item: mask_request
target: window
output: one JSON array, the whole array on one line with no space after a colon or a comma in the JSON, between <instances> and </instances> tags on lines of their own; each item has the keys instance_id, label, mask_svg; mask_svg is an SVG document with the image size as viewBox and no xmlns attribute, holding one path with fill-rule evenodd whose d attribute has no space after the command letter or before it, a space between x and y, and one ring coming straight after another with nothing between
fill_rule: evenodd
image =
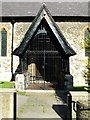
<instances>
[{"instance_id":1,"label":"window","mask_svg":"<svg viewBox=\"0 0 90 120\"><path fill-rule=\"evenodd\" d=\"M1 54L0 52L1 56L7 56L7 32L4 27L1 32Z\"/></svg>"},{"instance_id":2,"label":"window","mask_svg":"<svg viewBox=\"0 0 90 120\"><path fill-rule=\"evenodd\" d=\"M85 45L86 49L88 47L90 47L90 28L88 28L85 30L84 37L85 41Z\"/></svg>"},{"instance_id":3,"label":"window","mask_svg":"<svg viewBox=\"0 0 90 120\"><path fill-rule=\"evenodd\" d=\"M84 32L84 42L85 52L85 56L90 56L90 28L88 27L87 27Z\"/></svg>"}]
</instances>

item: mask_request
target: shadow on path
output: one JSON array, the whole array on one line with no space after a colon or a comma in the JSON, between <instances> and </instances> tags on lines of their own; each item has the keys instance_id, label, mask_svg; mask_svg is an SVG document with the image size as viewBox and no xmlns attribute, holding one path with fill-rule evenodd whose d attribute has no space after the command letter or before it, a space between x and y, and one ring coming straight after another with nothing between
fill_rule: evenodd
<instances>
[{"instance_id":1,"label":"shadow on path","mask_svg":"<svg viewBox=\"0 0 90 120\"><path fill-rule=\"evenodd\" d=\"M68 110L66 105L53 105L52 107L57 114L64 120L68 119L67 118L67 110Z\"/></svg>"},{"instance_id":2,"label":"shadow on path","mask_svg":"<svg viewBox=\"0 0 90 120\"><path fill-rule=\"evenodd\" d=\"M67 95L69 92L68 91L64 91L56 90L55 93L58 98L58 100L62 101L63 103L64 104L60 104L56 105L54 103L52 107L56 113L64 120L66 120L68 115L67 116L68 112L67 101Z\"/></svg>"},{"instance_id":3,"label":"shadow on path","mask_svg":"<svg viewBox=\"0 0 90 120\"><path fill-rule=\"evenodd\" d=\"M67 95L69 92L68 91L64 91L63 89L63 91L57 90L55 92L56 96L58 96L58 99L62 100L64 103L67 103Z\"/></svg>"}]
</instances>

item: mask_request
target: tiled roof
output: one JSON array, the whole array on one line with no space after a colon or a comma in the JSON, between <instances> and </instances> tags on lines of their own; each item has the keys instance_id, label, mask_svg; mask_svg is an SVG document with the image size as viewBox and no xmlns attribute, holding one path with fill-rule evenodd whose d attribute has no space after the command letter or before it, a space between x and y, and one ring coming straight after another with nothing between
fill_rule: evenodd
<instances>
[{"instance_id":1,"label":"tiled roof","mask_svg":"<svg viewBox=\"0 0 90 120\"><path fill-rule=\"evenodd\" d=\"M88 13L90 16L89 11L89 2L46 2L46 5L49 10L50 11L52 16L88 16ZM36 16L36 15L40 8L42 4L41 2L2 2L2 5L0 5L2 8L2 12L0 12L0 16Z\"/></svg>"},{"instance_id":2,"label":"tiled roof","mask_svg":"<svg viewBox=\"0 0 90 120\"><path fill-rule=\"evenodd\" d=\"M74 51L66 40L62 33L53 19L50 13L45 5L43 3L43 5L39 11L37 15L32 23L32 24L26 33L19 47L14 50L13 54L18 56L22 56L25 50L30 42L32 38L39 26L41 22L41 21L45 19L46 22L49 27L54 35L55 35L57 42L58 40L59 45L63 50L66 55L71 56L76 54L75 51Z\"/></svg>"}]
</instances>

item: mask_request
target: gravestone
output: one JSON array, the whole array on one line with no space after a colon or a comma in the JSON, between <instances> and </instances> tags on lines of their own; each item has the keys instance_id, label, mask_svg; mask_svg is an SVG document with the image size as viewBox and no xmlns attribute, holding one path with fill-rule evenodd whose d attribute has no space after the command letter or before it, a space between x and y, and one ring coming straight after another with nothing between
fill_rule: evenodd
<instances>
[{"instance_id":1,"label":"gravestone","mask_svg":"<svg viewBox=\"0 0 90 120\"><path fill-rule=\"evenodd\" d=\"M17 74L15 78L15 86L16 90L24 90L25 88L25 76L22 74Z\"/></svg>"}]
</instances>

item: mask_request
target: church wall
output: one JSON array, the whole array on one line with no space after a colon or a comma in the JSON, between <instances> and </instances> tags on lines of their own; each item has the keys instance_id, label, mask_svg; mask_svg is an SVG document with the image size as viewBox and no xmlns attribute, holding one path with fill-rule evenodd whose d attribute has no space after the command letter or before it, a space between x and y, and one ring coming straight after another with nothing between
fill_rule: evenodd
<instances>
[{"instance_id":1,"label":"church wall","mask_svg":"<svg viewBox=\"0 0 90 120\"><path fill-rule=\"evenodd\" d=\"M13 50L15 50L20 44L24 37L24 36L31 24L32 23L25 22L27 23L23 23L22 22L18 23L15 23L14 28L14 39L13 43L14 45ZM13 65L14 67L13 72L15 72L15 69L16 71L18 64L19 66L19 57L14 55L13 56L15 60L13 61Z\"/></svg>"},{"instance_id":2,"label":"church wall","mask_svg":"<svg viewBox=\"0 0 90 120\"><path fill-rule=\"evenodd\" d=\"M70 72L73 76L74 81L74 85L85 85L85 83L83 75L83 70L84 70L86 65L88 61L87 57L85 55L85 50L83 46L83 28L89 24L86 22L56 22L66 39L74 50L75 50L76 54L75 56L70 57ZM31 24L32 23L26 22L28 23L23 23L19 22L21 23L15 23L14 32L14 45L13 50L19 46L26 32ZM5 64L3 62L6 62L6 66L8 71L10 72L11 69L10 68L11 59L10 58L11 56L9 51L11 50L10 45L11 47L11 35L12 37L11 30L11 26L9 23L5 24L5 26L7 26L9 30L10 34L9 35L8 41L9 41L8 47L9 47L8 53L8 57L4 58L0 57L0 64L1 62L4 66ZM19 58L14 55L14 71L15 71L19 63ZM3 70L4 68L5 67L0 68ZM0 25L1 27L1 23ZM0 73L1 75L1 71ZM0 79L1 81L1 77ZM3 61L2 60L3 58Z\"/></svg>"},{"instance_id":3,"label":"church wall","mask_svg":"<svg viewBox=\"0 0 90 120\"><path fill-rule=\"evenodd\" d=\"M7 32L7 56L0 56L0 81L10 81L11 77L11 51L12 37L12 25L9 23L0 23L0 34L1 32L1 31L4 27ZM0 45L1 43L1 33L0 35ZM0 50L1 53L1 49ZM0 47L1 48L1 45Z\"/></svg>"},{"instance_id":4,"label":"church wall","mask_svg":"<svg viewBox=\"0 0 90 120\"><path fill-rule=\"evenodd\" d=\"M85 49L83 45L84 43L84 34L83 32L85 31L83 31L86 26L88 26L88 23L86 22L67 22L63 23L65 22L59 22L61 23L57 23L64 36L73 49L74 49L76 53L77 54L71 57L70 58L70 73L73 75L74 85L77 86L85 85L85 80L83 76L83 71L84 71L86 66L88 62L88 58L89 57L85 56Z\"/></svg>"}]
</instances>

